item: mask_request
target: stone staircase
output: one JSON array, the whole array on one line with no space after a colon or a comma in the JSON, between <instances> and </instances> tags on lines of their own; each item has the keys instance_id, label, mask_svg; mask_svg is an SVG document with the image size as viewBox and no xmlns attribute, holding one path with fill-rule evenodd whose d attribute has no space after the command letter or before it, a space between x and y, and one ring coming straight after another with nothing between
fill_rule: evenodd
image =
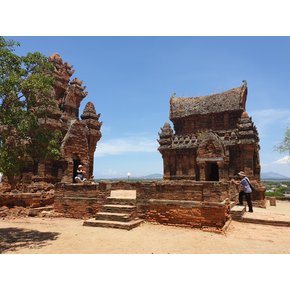
<instances>
[{"instance_id":1,"label":"stone staircase","mask_svg":"<svg viewBox=\"0 0 290 290\"><path fill-rule=\"evenodd\" d=\"M83 226L89 226L102 227L123 229L130 230L135 227L139 226L142 220L137 217L136 203L136 199L128 198L124 198L108 197L105 203L97 214L95 218L90 219L84 222Z\"/></svg>"},{"instance_id":2,"label":"stone staircase","mask_svg":"<svg viewBox=\"0 0 290 290\"><path fill-rule=\"evenodd\" d=\"M231 207L230 213L233 220L241 221L244 213L246 212L246 208L245 206L237 205L234 203L233 204L232 202Z\"/></svg>"}]
</instances>

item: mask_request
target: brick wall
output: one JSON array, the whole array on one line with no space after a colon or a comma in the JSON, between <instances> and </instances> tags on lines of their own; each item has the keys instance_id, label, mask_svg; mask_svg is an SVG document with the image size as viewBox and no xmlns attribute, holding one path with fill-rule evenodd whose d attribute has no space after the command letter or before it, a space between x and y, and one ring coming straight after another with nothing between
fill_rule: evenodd
<instances>
[{"instance_id":1,"label":"brick wall","mask_svg":"<svg viewBox=\"0 0 290 290\"><path fill-rule=\"evenodd\" d=\"M82 184L84 183L74 184L60 183L56 185L55 194L54 211L61 213L66 217L84 219L94 217L96 213L104 203L106 199L110 194L110 185L105 183L91 184Z\"/></svg>"},{"instance_id":2,"label":"brick wall","mask_svg":"<svg viewBox=\"0 0 290 290\"><path fill-rule=\"evenodd\" d=\"M139 182L129 181L118 181L114 182L106 182L106 184L110 184L112 190L136 190L136 189L138 186Z\"/></svg>"},{"instance_id":3,"label":"brick wall","mask_svg":"<svg viewBox=\"0 0 290 290\"><path fill-rule=\"evenodd\" d=\"M167 224L171 224L195 227L209 226L216 227L222 227L229 218L230 204L231 197L236 196L236 189L228 183L216 182L166 181L159 181L161 182L141 183L137 189L137 211L139 217L151 222L155 222Z\"/></svg>"},{"instance_id":4,"label":"brick wall","mask_svg":"<svg viewBox=\"0 0 290 290\"><path fill-rule=\"evenodd\" d=\"M52 193L14 193L16 194L11 193L9 194L0 194L0 207L5 206L11 208L15 206L30 207L30 208L43 207L48 205L52 205L54 201L54 194Z\"/></svg>"}]
</instances>

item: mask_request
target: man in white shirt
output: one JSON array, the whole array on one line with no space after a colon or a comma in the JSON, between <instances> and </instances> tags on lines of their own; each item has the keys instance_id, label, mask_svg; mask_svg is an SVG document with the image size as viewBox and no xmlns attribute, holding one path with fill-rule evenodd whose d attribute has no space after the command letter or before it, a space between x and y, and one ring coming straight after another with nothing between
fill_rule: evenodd
<instances>
[{"instance_id":1,"label":"man in white shirt","mask_svg":"<svg viewBox=\"0 0 290 290\"><path fill-rule=\"evenodd\" d=\"M249 212L253 212L251 197L252 190L251 187L250 182L248 178L243 171L240 171L238 174L241 180L239 182L232 180L236 185L241 185L242 189L239 193L239 205L243 205L243 196L245 196L249 208Z\"/></svg>"}]
</instances>

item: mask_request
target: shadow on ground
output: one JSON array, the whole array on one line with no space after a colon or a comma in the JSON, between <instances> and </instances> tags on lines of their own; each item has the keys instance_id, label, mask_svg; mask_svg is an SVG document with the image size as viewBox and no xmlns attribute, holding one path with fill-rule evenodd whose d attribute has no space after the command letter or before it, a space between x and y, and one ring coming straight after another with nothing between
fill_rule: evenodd
<instances>
[{"instance_id":1,"label":"shadow on ground","mask_svg":"<svg viewBox=\"0 0 290 290\"><path fill-rule=\"evenodd\" d=\"M52 241L57 239L60 233L54 232L42 232L34 230L26 230L26 229L10 227L8 228L0 229L0 253L3 253L7 251L14 251L20 248L40 248L46 245L48 241Z\"/></svg>"}]
</instances>

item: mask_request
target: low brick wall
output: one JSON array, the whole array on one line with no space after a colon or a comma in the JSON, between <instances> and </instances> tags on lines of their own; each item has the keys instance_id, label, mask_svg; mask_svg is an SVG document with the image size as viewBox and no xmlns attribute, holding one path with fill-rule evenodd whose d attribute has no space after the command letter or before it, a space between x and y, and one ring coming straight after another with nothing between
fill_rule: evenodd
<instances>
[{"instance_id":1,"label":"low brick wall","mask_svg":"<svg viewBox=\"0 0 290 290\"><path fill-rule=\"evenodd\" d=\"M137 189L137 211L139 217L151 222L155 222L167 224L188 226L193 227L199 227L208 226L221 228L229 218L230 206L231 197L237 194L235 187L228 183L216 182L173 181L159 181L161 182L140 183Z\"/></svg>"},{"instance_id":2,"label":"low brick wall","mask_svg":"<svg viewBox=\"0 0 290 290\"><path fill-rule=\"evenodd\" d=\"M225 202L221 203L214 203L206 204L198 202L188 202L173 200L175 201L165 200L149 200L149 205L143 214L143 218L148 221L152 222L156 222L164 224L180 225L194 227L200 227L204 226L217 227L221 228L229 218L229 204Z\"/></svg>"},{"instance_id":3,"label":"low brick wall","mask_svg":"<svg viewBox=\"0 0 290 290\"><path fill-rule=\"evenodd\" d=\"M106 184L110 184L112 190L136 190L136 189L138 186L139 182L122 181L118 181L114 182L105 182Z\"/></svg>"},{"instance_id":4,"label":"low brick wall","mask_svg":"<svg viewBox=\"0 0 290 290\"><path fill-rule=\"evenodd\" d=\"M290 201L290 197L288 196L278 196L276 197L275 195L276 200L286 201ZM268 196L267 195L266 200L268 200L272 197Z\"/></svg>"},{"instance_id":5,"label":"low brick wall","mask_svg":"<svg viewBox=\"0 0 290 290\"><path fill-rule=\"evenodd\" d=\"M5 193L4 194L0 194L0 207L5 206L9 208L11 208L17 206L33 208L42 207L46 206L51 205L54 203L54 194L52 193L8 193L10 194Z\"/></svg>"},{"instance_id":6,"label":"low brick wall","mask_svg":"<svg viewBox=\"0 0 290 290\"><path fill-rule=\"evenodd\" d=\"M92 218L104 203L106 199L110 194L111 189L110 184L104 183L93 184L89 184L77 183L78 184L58 183L55 188L55 195L54 210L62 214L66 217L84 219Z\"/></svg>"}]
</instances>

